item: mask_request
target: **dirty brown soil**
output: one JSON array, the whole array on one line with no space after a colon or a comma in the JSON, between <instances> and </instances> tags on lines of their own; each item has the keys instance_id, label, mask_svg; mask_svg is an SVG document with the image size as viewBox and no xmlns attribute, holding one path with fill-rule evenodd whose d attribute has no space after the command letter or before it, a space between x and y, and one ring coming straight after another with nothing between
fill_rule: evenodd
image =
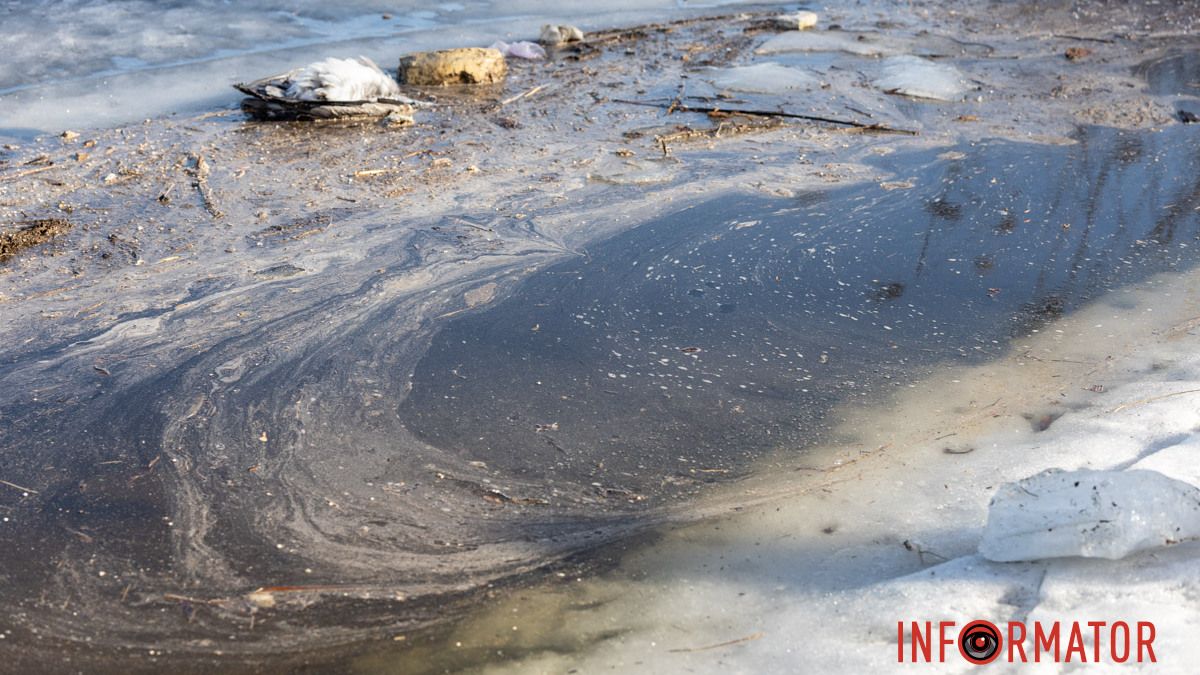
<instances>
[{"instance_id":1,"label":"dirty brown soil","mask_svg":"<svg viewBox=\"0 0 1200 675\"><path fill-rule=\"evenodd\" d=\"M45 243L69 231L72 226L68 221L60 218L49 218L23 223L19 223L17 228L6 231L0 231L0 263L16 255L19 251Z\"/></svg>"}]
</instances>

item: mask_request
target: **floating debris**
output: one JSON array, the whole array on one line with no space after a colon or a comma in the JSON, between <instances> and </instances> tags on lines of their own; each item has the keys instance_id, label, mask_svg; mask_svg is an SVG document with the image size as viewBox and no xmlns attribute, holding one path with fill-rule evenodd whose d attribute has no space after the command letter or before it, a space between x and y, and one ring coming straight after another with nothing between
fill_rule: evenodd
<instances>
[{"instance_id":1,"label":"floating debris","mask_svg":"<svg viewBox=\"0 0 1200 675\"><path fill-rule=\"evenodd\" d=\"M1066 49L1064 53L1065 58L1070 61L1077 61L1086 58L1092 54L1092 50L1084 47L1071 47Z\"/></svg>"},{"instance_id":2,"label":"floating debris","mask_svg":"<svg viewBox=\"0 0 1200 675\"><path fill-rule=\"evenodd\" d=\"M506 57L511 57L529 60L541 60L546 58L546 51L542 46L534 42L524 41L512 43L508 43L503 41L496 41L489 48L499 51Z\"/></svg>"},{"instance_id":3,"label":"floating debris","mask_svg":"<svg viewBox=\"0 0 1200 675\"><path fill-rule=\"evenodd\" d=\"M274 594L268 591L260 589L249 593L244 598L258 608L268 609L276 606L277 602Z\"/></svg>"}]
</instances>

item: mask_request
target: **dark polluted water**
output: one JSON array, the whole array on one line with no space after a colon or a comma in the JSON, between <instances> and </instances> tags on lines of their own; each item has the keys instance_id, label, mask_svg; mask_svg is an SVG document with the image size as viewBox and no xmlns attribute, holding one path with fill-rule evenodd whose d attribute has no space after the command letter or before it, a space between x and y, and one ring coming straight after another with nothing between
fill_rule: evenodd
<instances>
[{"instance_id":1,"label":"dark polluted water","mask_svg":"<svg viewBox=\"0 0 1200 675\"><path fill-rule=\"evenodd\" d=\"M1096 128L1081 130L1076 146L1055 147L999 142L885 158L879 162L913 185L908 189L850 186L777 201L739 196L696 205L613 238L530 279L501 304L455 321L440 332L418 367L400 415L419 439L552 486L557 481L592 481L599 492L635 498L684 496L696 483L737 474L762 453L778 448L799 449L823 439L832 405L877 396L945 364L973 362L1001 353L1010 341L1115 286L1194 261L1200 182L1190 133L1134 134Z\"/></svg>"},{"instance_id":2,"label":"dark polluted water","mask_svg":"<svg viewBox=\"0 0 1200 675\"><path fill-rule=\"evenodd\" d=\"M120 373L81 368L90 385L41 393L1 409L0 445L7 464L0 504L7 546L0 550L0 627L24 664L65 652L94 671L123 670L130 662L194 670L333 663L370 642L410 670L441 665L391 637L461 617L487 585L537 578L537 569L669 520L688 517L688 503L709 483L738 477L769 452L797 452L827 437L834 404L875 401L934 369L988 359L1010 342L1111 288L1197 262L1200 156L1193 126L1143 133L1085 127L1069 146L992 142L887 155L873 161L893 174L890 184L839 186L786 199L731 196L683 207L522 277L525 257L547 254L536 241L495 244L508 257L468 279L442 279L434 289L390 283L398 272L446 262L419 258L410 245L439 235L394 234L359 265L285 277L286 282L247 290L201 289L223 316L247 308L266 318L237 335L197 349L200 337L217 325L201 303L131 318L121 329L41 353L5 352L0 378L39 372L71 382L82 354L120 352L133 364L151 354L154 365L125 387ZM468 312L440 306L432 297L460 297L463 288L499 299Z\"/></svg>"}]
</instances>

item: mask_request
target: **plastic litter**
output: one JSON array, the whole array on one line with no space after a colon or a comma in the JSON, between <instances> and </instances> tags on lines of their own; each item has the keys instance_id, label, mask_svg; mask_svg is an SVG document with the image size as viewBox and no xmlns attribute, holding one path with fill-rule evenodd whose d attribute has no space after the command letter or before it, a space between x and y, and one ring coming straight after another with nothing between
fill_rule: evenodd
<instances>
[{"instance_id":1,"label":"plastic litter","mask_svg":"<svg viewBox=\"0 0 1200 675\"><path fill-rule=\"evenodd\" d=\"M534 42L524 41L509 43L501 41L497 41L490 46L490 48L498 51L506 57L512 57L530 60L540 60L546 58L546 51L542 46Z\"/></svg>"}]
</instances>

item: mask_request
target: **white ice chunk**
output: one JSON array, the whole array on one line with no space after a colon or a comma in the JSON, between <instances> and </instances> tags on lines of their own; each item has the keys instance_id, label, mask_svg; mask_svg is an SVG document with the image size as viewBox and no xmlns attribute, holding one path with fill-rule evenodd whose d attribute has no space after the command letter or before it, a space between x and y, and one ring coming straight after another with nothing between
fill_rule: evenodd
<instances>
[{"instance_id":1,"label":"white ice chunk","mask_svg":"<svg viewBox=\"0 0 1200 675\"><path fill-rule=\"evenodd\" d=\"M778 27L790 30L805 30L816 26L820 17L814 12L810 11L799 11L794 13L776 16L771 21Z\"/></svg>"},{"instance_id":2,"label":"white ice chunk","mask_svg":"<svg viewBox=\"0 0 1200 675\"><path fill-rule=\"evenodd\" d=\"M731 91L753 93L779 93L791 90L812 88L820 86L820 80L809 72L775 63L769 62L752 65L722 69L711 69L705 77L719 88Z\"/></svg>"},{"instance_id":3,"label":"white ice chunk","mask_svg":"<svg viewBox=\"0 0 1200 675\"><path fill-rule=\"evenodd\" d=\"M290 74L285 94L289 97L300 100L345 102L360 101L372 101L382 98L397 98L401 96L398 82L383 72L371 59L361 56L357 59L329 58L309 65Z\"/></svg>"},{"instance_id":4,"label":"white ice chunk","mask_svg":"<svg viewBox=\"0 0 1200 675\"><path fill-rule=\"evenodd\" d=\"M952 66L938 63L912 55L902 55L889 58L884 61L879 77L874 82L875 86L887 93L904 95L912 97L948 101L960 100L967 89L962 73Z\"/></svg>"},{"instance_id":5,"label":"white ice chunk","mask_svg":"<svg viewBox=\"0 0 1200 675\"><path fill-rule=\"evenodd\" d=\"M1003 562L1036 560L1074 556L1119 559L1139 551L1168 545L1200 536L1200 489L1154 471L1065 471L1051 469L1014 483L1003 485L990 503L987 523L979 549L981 555L990 560Z\"/></svg>"}]
</instances>

